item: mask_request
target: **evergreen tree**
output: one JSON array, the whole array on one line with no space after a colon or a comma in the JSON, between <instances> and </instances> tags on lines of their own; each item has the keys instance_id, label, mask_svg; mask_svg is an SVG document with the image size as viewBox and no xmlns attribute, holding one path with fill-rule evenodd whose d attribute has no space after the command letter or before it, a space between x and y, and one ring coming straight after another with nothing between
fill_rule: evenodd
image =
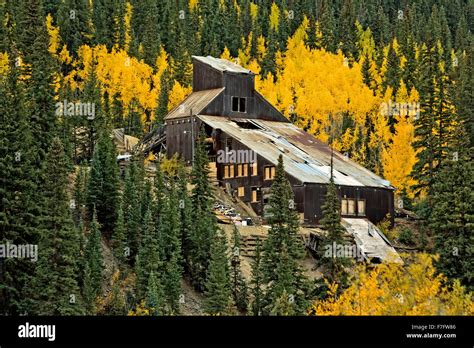
<instances>
[{"instance_id":1,"label":"evergreen tree","mask_svg":"<svg viewBox=\"0 0 474 348\"><path fill-rule=\"evenodd\" d=\"M32 313L38 315L75 315L83 313L81 297L77 281L79 252L79 234L73 225L67 194L68 177L65 162L63 146L58 138L54 138L45 163L45 173L43 185L43 195L45 202L45 209L42 218L42 233L38 248L38 262L34 278L31 285Z\"/></svg>"},{"instance_id":2,"label":"evergreen tree","mask_svg":"<svg viewBox=\"0 0 474 348\"><path fill-rule=\"evenodd\" d=\"M187 86L191 84L192 72L192 67L191 58L187 49L186 48L186 43L184 35L181 31L178 35L178 40L176 48L176 53L171 61L171 65L173 74L173 79L177 81L182 85Z\"/></svg>"},{"instance_id":3,"label":"evergreen tree","mask_svg":"<svg viewBox=\"0 0 474 348\"><path fill-rule=\"evenodd\" d=\"M153 272L158 279L158 271L162 268L161 255L159 253L157 238L154 224L152 220L151 212L149 209L145 216L145 220L143 224L142 239L135 263L136 269L136 290L138 300L143 299L146 295L148 281L151 273ZM156 280L161 283L161 279Z\"/></svg>"},{"instance_id":4,"label":"evergreen tree","mask_svg":"<svg viewBox=\"0 0 474 348\"><path fill-rule=\"evenodd\" d=\"M207 152L205 148L203 131L202 131L197 144L194 157L192 172L192 183L194 186L191 197L193 210L192 213L193 228L189 237L189 249L190 271L193 283L197 289L202 289L205 282L207 272L211 253L211 245L215 235L217 228L215 217L213 210L213 199L211 185L209 181L209 173Z\"/></svg>"},{"instance_id":5,"label":"evergreen tree","mask_svg":"<svg viewBox=\"0 0 474 348\"><path fill-rule=\"evenodd\" d=\"M243 277L240 264L240 235L236 225L234 225L232 239L232 243L231 270L230 268L231 276L231 288L233 300L238 310L242 312L246 311L248 306L248 292L247 285Z\"/></svg>"},{"instance_id":6,"label":"evergreen tree","mask_svg":"<svg viewBox=\"0 0 474 348\"><path fill-rule=\"evenodd\" d=\"M281 294L278 284L280 277L277 270L283 253L287 254L288 264L290 268L288 272L292 276L290 281L293 286L294 299L301 305L301 311L304 300L305 280L302 270L297 261L304 256L304 251L303 246L298 239L299 223L294 201L293 194L290 184L286 176L283 163L283 157L280 155L277 166L275 178L271 188L271 194L269 202L270 207L268 217L268 222L270 225L268 236L264 244L262 263L263 277L264 283L269 286L265 295L265 305L267 312L271 310L275 301Z\"/></svg>"},{"instance_id":7,"label":"evergreen tree","mask_svg":"<svg viewBox=\"0 0 474 348\"><path fill-rule=\"evenodd\" d=\"M155 124L158 126L162 126L164 123L164 117L168 114L169 91L171 87L170 84L170 79L168 70L167 68L160 78L160 91L157 102L157 107L155 111Z\"/></svg>"},{"instance_id":8,"label":"evergreen tree","mask_svg":"<svg viewBox=\"0 0 474 348\"><path fill-rule=\"evenodd\" d=\"M178 204L180 216L181 238L182 259L184 260L185 271L189 273L189 261L190 263L189 254L190 256L189 246L191 242L190 239L193 227L192 214L192 204L187 190L188 178L185 168L183 163L180 163L178 170L178 198L179 196Z\"/></svg>"},{"instance_id":9,"label":"evergreen tree","mask_svg":"<svg viewBox=\"0 0 474 348\"><path fill-rule=\"evenodd\" d=\"M395 95L399 87L400 83L401 74L400 73L400 59L397 53L394 48L392 43L389 47L387 58L387 69L384 78L383 85L384 87L384 92L389 86L393 88L393 94ZM392 126L392 125L389 120L389 125Z\"/></svg>"},{"instance_id":10,"label":"evergreen tree","mask_svg":"<svg viewBox=\"0 0 474 348\"><path fill-rule=\"evenodd\" d=\"M78 225L80 220L83 220L85 216L84 213L84 208L86 204L86 195L87 175L87 171L86 166L80 165L77 173L75 182L74 187L74 216L76 225Z\"/></svg>"},{"instance_id":11,"label":"evergreen tree","mask_svg":"<svg viewBox=\"0 0 474 348\"><path fill-rule=\"evenodd\" d=\"M48 51L49 39L45 23L43 10L41 0L32 0L25 3L18 7L18 21L16 26L17 30L18 46L22 55L23 62L21 64L23 72L31 77L27 80L27 93L29 102L28 109L30 127L32 131L35 144L40 159L44 160L47 152L51 144L52 139L57 133L57 125L55 112L54 91L54 72L55 68L53 60Z\"/></svg>"},{"instance_id":12,"label":"evergreen tree","mask_svg":"<svg viewBox=\"0 0 474 348\"><path fill-rule=\"evenodd\" d=\"M207 275L204 305L205 312L212 315L227 314L232 297L231 290L229 265L227 253L227 245L225 237L222 231L218 230L211 247L211 258Z\"/></svg>"},{"instance_id":13,"label":"evergreen tree","mask_svg":"<svg viewBox=\"0 0 474 348\"><path fill-rule=\"evenodd\" d=\"M96 209L98 221L102 228L102 231L108 236L110 236L115 225L117 212L119 180L118 166L116 162L116 153L115 146L112 140L106 133L102 133L94 150L88 184L87 191L87 203L89 214L92 215L92 211Z\"/></svg>"},{"instance_id":14,"label":"evergreen tree","mask_svg":"<svg viewBox=\"0 0 474 348\"><path fill-rule=\"evenodd\" d=\"M263 276L261 268L261 243L259 238L257 237L255 249L255 255L251 265L251 278L250 287L252 298L251 309L254 316L262 315L263 307L263 296L264 296L262 288L263 280Z\"/></svg>"},{"instance_id":15,"label":"evergreen tree","mask_svg":"<svg viewBox=\"0 0 474 348\"><path fill-rule=\"evenodd\" d=\"M151 315L159 315L163 314L164 300L164 296L162 286L159 279L155 275L154 271L151 271L148 278L148 283L146 291L145 303L146 307L150 309Z\"/></svg>"},{"instance_id":16,"label":"evergreen tree","mask_svg":"<svg viewBox=\"0 0 474 348\"><path fill-rule=\"evenodd\" d=\"M460 61L459 71L459 75L456 82L454 90L454 99L457 112L467 132L470 142L470 146L474 147L474 47L471 47L469 51L464 55Z\"/></svg>"},{"instance_id":17,"label":"evergreen tree","mask_svg":"<svg viewBox=\"0 0 474 348\"><path fill-rule=\"evenodd\" d=\"M438 173L436 174L432 190L432 208L429 220L429 225L435 237L436 252L440 255L437 270L453 279L460 279L462 283L471 289L473 288L474 238L472 231L474 224L474 209L472 203L474 199L473 187L474 169L469 151L467 136L460 125L457 132L459 139L453 147L454 155L450 160L444 161Z\"/></svg>"},{"instance_id":18,"label":"evergreen tree","mask_svg":"<svg viewBox=\"0 0 474 348\"><path fill-rule=\"evenodd\" d=\"M90 229L84 254L85 264L84 296L85 301L89 312L94 313L96 298L100 295L102 287L103 269L104 268L103 261L101 241L101 235L95 211L90 225Z\"/></svg>"},{"instance_id":19,"label":"evergreen tree","mask_svg":"<svg viewBox=\"0 0 474 348\"><path fill-rule=\"evenodd\" d=\"M94 43L99 44L104 44L109 50L113 47L114 39L115 17L114 17L115 0L98 0L100 1L93 1L92 18L94 29Z\"/></svg>"},{"instance_id":20,"label":"evergreen tree","mask_svg":"<svg viewBox=\"0 0 474 348\"><path fill-rule=\"evenodd\" d=\"M453 131L456 122L455 117L451 94L451 83L444 69L444 65L440 63L441 48L438 46L430 48L423 47L422 54L421 74L422 82L420 89L420 115L415 121L415 135L417 140L413 143L414 148L418 150L417 155L417 161L413 169L412 175L417 182L415 186L416 192L427 191L429 196L434 183L434 178L444 160L449 156L451 156L449 148L454 142L456 135Z\"/></svg>"},{"instance_id":21,"label":"evergreen tree","mask_svg":"<svg viewBox=\"0 0 474 348\"><path fill-rule=\"evenodd\" d=\"M126 229L123 210L123 204L121 201L117 212L117 219L114 231L112 238L115 258L116 257L120 264L124 264L127 260L129 255L129 249L127 241Z\"/></svg>"},{"instance_id":22,"label":"evergreen tree","mask_svg":"<svg viewBox=\"0 0 474 348\"><path fill-rule=\"evenodd\" d=\"M371 75L370 69L371 67L371 62L368 54L366 53L364 56L363 65L362 63L361 71L363 78L365 84L370 88L372 88L373 78Z\"/></svg>"},{"instance_id":23,"label":"evergreen tree","mask_svg":"<svg viewBox=\"0 0 474 348\"><path fill-rule=\"evenodd\" d=\"M60 28L60 34L67 46L68 51L75 57L76 57L79 47L86 44L89 44L92 34L91 10L89 7L89 1L85 0L65 0L58 5L58 24Z\"/></svg>"},{"instance_id":24,"label":"evergreen tree","mask_svg":"<svg viewBox=\"0 0 474 348\"><path fill-rule=\"evenodd\" d=\"M171 182L167 200L166 200L160 216L160 233L162 236L164 251L163 259L166 264L164 279L164 286L167 299L168 311L173 314L179 313L179 299L181 292L182 263L181 252L181 238L180 219L177 192L173 183Z\"/></svg>"},{"instance_id":25,"label":"evergreen tree","mask_svg":"<svg viewBox=\"0 0 474 348\"><path fill-rule=\"evenodd\" d=\"M142 222L140 200L142 178L136 162L132 161L127 167L125 171L125 177L123 199L123 209L126 229L127 243L130 249L131 260L133 260L139 250L140 240L140 227Z\"/></svg>"},{"instance_id":26,"label":"evergreen tree","mask_svg":"<svg viewBox=\"0 0 474 348\"><path fill-rule=\"evenodd\" d=\"M87 154L86 158L91 159L94 152L94 147L97 142L102 132L106 132L107 127L106 120L106 116L104 113L98 80L97 79L96 68L94 64L92 64L88 72L88 78L85 84L84 90L82 94L82 101L94 106L94 115L76 115L75 117L80 119L76 121L79 127L87 127L88 132L87 143L82 145L81 147Z\"/></svg>"},{"instance_id":27,"label":"evergreen tree","mask_svg":"<svg viewBox=\"0 0 474 348\"><path fill-rule=\"evenodd\" d=\"M0 112L1 116L0 131L0 244L12 243L17 245L28 244L37 244L41 229L39 218L42 200L41 196L42 190L38 190L38 182L37 178L40 174L37 164L37 157L27 116L26 92L24 85L19 78L20 68L10 63L8 72L0 76ZM30 311L25 305L28 297L26 293L36 264L28 259L20 258L0 259L0 312L4 315L16 315ZM15 56L11 56L11 62L15 62Z\"/></svg>"}]
</instances>

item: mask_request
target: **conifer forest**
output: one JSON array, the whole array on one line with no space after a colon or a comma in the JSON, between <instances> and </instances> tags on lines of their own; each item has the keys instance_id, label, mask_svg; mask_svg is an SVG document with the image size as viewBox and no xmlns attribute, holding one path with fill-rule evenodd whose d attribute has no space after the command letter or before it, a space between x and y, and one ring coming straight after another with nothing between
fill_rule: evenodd
<instances>
[{"instance_id":1,"label":"conifer forest","mask_svg":"<svg viewBox=\"0 0 474 348\"><path fill-rule=\"evenodd\" d=\"M467 0L0 0L0 312L1 316L339 316L474 315L474 1ZM256 153L256 165L222 163L215 157L232 143L233 149L250 149ZM240 77L239 89L251 88L245 96L217 83L220 75L225 84ZM387 258L388 249L396 258Z\"/></svg>"}]
</instances>

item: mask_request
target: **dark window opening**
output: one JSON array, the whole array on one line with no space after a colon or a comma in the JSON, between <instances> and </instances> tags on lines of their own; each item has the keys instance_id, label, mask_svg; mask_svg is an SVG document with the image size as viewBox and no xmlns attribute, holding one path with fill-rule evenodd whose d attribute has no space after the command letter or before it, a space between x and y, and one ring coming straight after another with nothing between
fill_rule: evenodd
<instances>
[{"instance_id":1,"label":"dark window opening","mask_svg":"<svg viewBox=\"0 0 474 348\"><path fill-rule=\"evenodd\" d=\"M239 110L239 98L237 97L232 97L232 111L234 112L238 112Z\"/></svg>"},{"instance_id":2,"label":"dark window opening","mask_svg":"<svg viewBox=\"0 0 474 348\"><path fill-rule=\"evenodd\" d=\"M232 97L232 111L234 112L238 112L245 113L246 111L246 98Z\"/></svg>"},{"instance_id":3,"label":"dark window opening","mask_svg":"<svg viewBox=\"0 0 474 348\"><path fill-rule=\"evenodd\" d=\"M240 98L239 103L239 111L243 113L247 112L246 111L246 99L244 98Z\"/></svg>"}]
</instances>

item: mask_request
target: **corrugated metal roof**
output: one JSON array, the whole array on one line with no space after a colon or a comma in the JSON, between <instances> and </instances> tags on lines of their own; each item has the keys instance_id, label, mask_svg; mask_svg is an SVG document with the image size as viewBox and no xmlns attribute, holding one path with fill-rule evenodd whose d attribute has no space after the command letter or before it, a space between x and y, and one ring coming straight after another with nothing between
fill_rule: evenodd
<instances>
[{"instance_id":1,"label":"corrugated metal roof","mask_svg":"<svg viewBox=\"0 0 474 348\"><path fill-rule=\"evenodd\" d=\"M221 88L198 91L192 93L177 106L169 112L165 118L165 120L190 116L191 110L192 109L193 114L198 114L215 98L226 88L223 87Z\"/></svg>"},{"instance_id":2,"label":"corrugated metal roof","mask_svg":"<svg viewBox=\"0 0 474 348\"><path fill-rule=\"evenodd\" d=\"M191 57L203 63L211 66L219 71L237 73L241 73L254 75L254 73L249 70L242 67L230 61L210 56L205 57L203 56L193 56Z\"/></svg>"},{"instance_id":3,"label":"corrugated metal roof","mask_svg":"<svg viewBox=\"0 0 474 348\"><path fill-rule=\"evenodd\" d=\"M372 223L368 219L352 218L342 218L342 223L346 230L353 235L357 245L368 259L377 258L383 262L403 264L403 261L393 247L384 237L382 232Z\"/></svg>"},{"instance_id":4,"label":"corrugated metal roof","mask_svg":"<svg viewBox=\"0 0 474 348\"><path fill-rule=\"evenodd\" d=\"M261 129L244 129L230 119L225 117L199 115L198 117L207 124L214 128L218 128L230 135L272 163L277 164L278 156L282 153L286 172L303 183L328 183L330 176L330 165L331 151L328 146L291 123L271 121L267 121L259 119L244 120L256 124ZM334 180L337 185L374 187L394 189L389 182L347 158L339 152L334 151Z\"/></svg>"}]
</instances>

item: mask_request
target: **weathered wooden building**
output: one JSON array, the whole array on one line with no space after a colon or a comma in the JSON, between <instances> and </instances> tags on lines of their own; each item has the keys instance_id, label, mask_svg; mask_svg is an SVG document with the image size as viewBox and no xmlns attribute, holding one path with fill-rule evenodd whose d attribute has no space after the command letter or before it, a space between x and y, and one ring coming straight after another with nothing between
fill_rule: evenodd
<instances>
[{"instance_id":1,"label":"weathered wooden building","mask_svg":"<svg viewBox=\"0 0 474 348\"><path fill-rule=\"evenodd\" d=\"M279 155L283 155L285 169L295 195L295 204L302 220L309 224L317 224L322 215L322 206L324 202L329 180L331 151L328 146L291 123L254 88L254 73L228 61L209 57L193 57L193 92L165 117L167 155L172 156L176 153L180 154L189 165L193 160L194 142L202 126L207 136L206 142L211 163L220 186L225 187L246 203L250 204L257 213L264 215L268 200L269 192ZM394 189L389 182L335 151L334 156L334 179L339 191L342 217L368 219L374 223L381 221L389 214L393 219L394 213Z\"/></svg>"}]
</instances>

